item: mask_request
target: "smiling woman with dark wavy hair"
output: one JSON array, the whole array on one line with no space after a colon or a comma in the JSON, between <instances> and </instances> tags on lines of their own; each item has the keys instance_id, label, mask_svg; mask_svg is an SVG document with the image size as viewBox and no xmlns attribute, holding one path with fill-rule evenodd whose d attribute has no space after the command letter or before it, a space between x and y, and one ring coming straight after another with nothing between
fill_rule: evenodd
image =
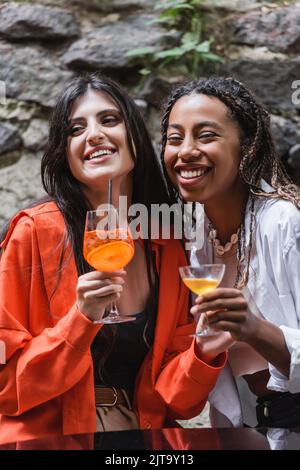
<instances>
[{"instance_id":1,"label":"smiling woman with dark wavy hair","mask_svg":"<svg viewBox=\"0 0 300 470\"><path fill-rule=\"evenodd\" d=\"M42 179L49 199L20 212L11 221L1 244L2 252L0 263L0 330L7 347L7 364L0 366L0 438L2 442L21 440L49 434L66 434L168 426L176 424L174 418L190 418L200 412L225 362L226 354L210 356L209 363L188 335L196 328L188 312L188 293L179 280L178 267L187 263L180 240L151 240L144 234L145 239L135 241L134 256L125 269L111 273L96 271L85 261L82 252L86 211L107 202L108 181L113 180L112 202L118 201L119 196L126 196L129 204L143 203L151 214L151 205L170 202L157 159L144 123L134 102L117 84L97 74L77 78L68 85L59 98L52 114L48 145L42 161ZM115 325L103 324L105 308L115 300L123 315L135 315L135 320Z\"/></svg>"}]
</instances>

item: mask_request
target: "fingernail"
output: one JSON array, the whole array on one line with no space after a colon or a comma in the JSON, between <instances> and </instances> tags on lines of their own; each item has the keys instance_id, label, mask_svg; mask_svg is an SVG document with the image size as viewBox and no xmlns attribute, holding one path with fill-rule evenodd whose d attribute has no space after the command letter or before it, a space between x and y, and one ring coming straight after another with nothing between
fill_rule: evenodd
<instances>
[{"instance_id":1,"label":"fingernail","mask_svg":"<svg viewBox=\"0 0 300 470\"><path fill-rule=\"evenodd\" d=\"M197 303L199 303L203 301L203 296L198 296L197 301Z\"/></svg>"}]
</instances>

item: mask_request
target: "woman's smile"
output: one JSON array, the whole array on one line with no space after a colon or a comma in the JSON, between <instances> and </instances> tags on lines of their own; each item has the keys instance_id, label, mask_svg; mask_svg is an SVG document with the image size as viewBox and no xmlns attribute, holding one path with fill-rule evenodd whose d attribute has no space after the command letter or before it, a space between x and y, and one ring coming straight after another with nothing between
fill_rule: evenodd
<instances>
[{"instance_id":1,"label":"woman's smile","mask_svg":"<svg viewBox=\"0 0 300 470\"><path fill-rule=\"evenodd\" d=\"M98 146L94 149L92 149L85 153L84 158L83 157L84 162L88 164L93 166L95 165L102 164L101 165L107 162L110 162L111 159L117 157L117 151L115 148L106 146Z\"/></svg>"},{"instance_id":2,"label":"woman's smile","mask_svg":"<svg viewBox=\"0 0 300 470\"><path fill-rule=\"evenodd\" d=\"M176 165L175 170L177 174L177 180L179 185L183 187L189 188L200 185L206 178L210 173L213 167L204 165L199 166L199 165L195 166L187 165Z\"/></svg>"},{"instance_id":3,"label":"woman's smile","mask_svg":"<svg viewBox=\"0 0 300 470\"><path fill-rule=\"evenodd\" d=\"M103 146L97 146L97 147L88 151L84 156L84 160L89 161L97 159L99 160L102 157L108 156L112 156L116 151L116 149L111 147Z\"/></svg>"}]
</instances>

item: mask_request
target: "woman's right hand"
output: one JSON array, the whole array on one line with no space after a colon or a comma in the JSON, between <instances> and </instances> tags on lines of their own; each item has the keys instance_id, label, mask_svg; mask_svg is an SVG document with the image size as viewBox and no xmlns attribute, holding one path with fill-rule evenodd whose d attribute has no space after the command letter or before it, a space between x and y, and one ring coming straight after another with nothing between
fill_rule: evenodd
<instances>
[{"instance_id":1,"label":"woman's right hand","mask_svg":"<svg viewBox=\"0 0 300 470\"><path fill-rule=\"evenodd\" d=\"M226 331L219 331L212 335L196 336L196 345L200 356L204 361L208 363L212 363L215 358L220 354L229 349L236 341L232 337L230 333ZM191 313L195 318L196 324L197 322L196 332L202 331L203 327L201 319L201 314L196 314L196 309L192 306ZM207 314L213 314L213 312L207 312Z\"/></svg>"},{"instance_id":2,"label":"woman's right hand","mask_svg":"<svg viewBox=\"0 0 300 470\"><path fill-rule=\"evenodd\" d=\"M83 314L92 321L101 320L105 312L105 308L113 301L115 301L119 298L122 291L125 280L123 279L126 274L125 270L119 270L111 273L95 271L90 272L83 275L78 278L77 289L77 307L80 311Z\"/></svg>"}]
</instances>

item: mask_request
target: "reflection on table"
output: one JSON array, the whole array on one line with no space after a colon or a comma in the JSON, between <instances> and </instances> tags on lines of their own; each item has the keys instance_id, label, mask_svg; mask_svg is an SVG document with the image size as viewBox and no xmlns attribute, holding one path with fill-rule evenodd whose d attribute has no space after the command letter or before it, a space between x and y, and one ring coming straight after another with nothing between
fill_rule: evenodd
<instances>
[{"instance_id":1,"label":"reflection on table","mask_svg":"<svg viewBox=\"0 0 300 470\"><path fill-rule=\"evenodd\" d=\"M213 428L193 429L173 428L172 429L146 430L114 432L43 437L38 439L5 444L0 446L0 450L126 450L249 450L292 449L300 449L300 428L294 429L270 429L236 428L225 429Z\"/></svg>"}]
</instances>

